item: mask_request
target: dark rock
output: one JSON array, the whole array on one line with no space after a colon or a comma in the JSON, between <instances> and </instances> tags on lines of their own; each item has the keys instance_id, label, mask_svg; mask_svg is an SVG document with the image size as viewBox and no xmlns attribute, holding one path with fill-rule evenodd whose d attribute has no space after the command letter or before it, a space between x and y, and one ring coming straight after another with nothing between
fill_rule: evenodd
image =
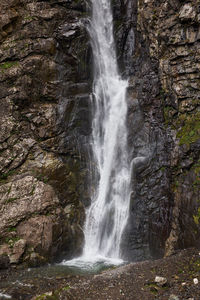
<instances>
[{"instance_id":1,"label":"dark rock","mask_svg":"<svg viewBox=\"0 0 200 300\"><path fill-rule=\"evenodd\" d=\"M10 265L10 261L8 255L0 255L0 270L3 269L7 269Z\"/></svg>"}]
</instances>

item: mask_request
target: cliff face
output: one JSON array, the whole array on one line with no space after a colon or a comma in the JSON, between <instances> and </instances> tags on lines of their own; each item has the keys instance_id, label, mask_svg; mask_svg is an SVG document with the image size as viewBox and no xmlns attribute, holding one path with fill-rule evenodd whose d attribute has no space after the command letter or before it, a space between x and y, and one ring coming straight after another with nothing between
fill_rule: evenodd
<instances>
[{"instance_id":1,"label":"cliff face","mask_svg":"<svg viewBox=\"0 0 200 300\"><path fill-rule=\"evenodd\" d=\"M194 245L199 246L200 242L199 220L200 222L199 185L200 162L199 160L200 138L200 114L199 110L200 98L200 74L199 70L200 64L200 1L139 1L138 6L138 31L142 33L145 44L149 44L149 54L152 60L156 60L158 64L158 74L160 82L160 94L161 106L163 111L165 134L169 143L165 151L169 153L167 168L173 202L172 220L170 234L165 245L165 253L168 254L172 253L174 249L182 248Z\"/></svg>"},{"instance_id":2,"label":"cliff face","mask_svg":"<svg viewBox=\"0 0 200 300\"><path fill-rule=\"evenodd\" d=\"M119 62L122 71L129 79L128 101L129 105L128 122L130 155L132 159L132 190L130 208L130 216L122 244L124 255L127 259L142 259L163 256L164 252L165 242L170 232L171 220L172 215L171 210L173 201L170 189L170 183L169 170L170 166L169 159L169 142L165 128L164 123L162 107L162 99L160 95L161 85L159 74L159 66L158 59L150 56L149 49L149 42L144 40L144 32L139 30L138 1L127 1L115 6L115 15L122 15L120 22L116 22L115 30L119 56Z\"/></svg>"},{"instance_id":3,"label":"cliff face","mask_svg":"<svg viewBox=\"0 0 200 300\"><path fill-rule=\"evenodd\" d=\"M86 7L83 1L49 1L5 0L0 3L1 16L0 21L0 99L1 103L0 116L0 221L0 254L8 254L11 263L16 263L24 261L31 265L36 265L57 258L62 255L72 255L80 253L83 240L82 226L84 221L84 210L82 202L88 199L86 180L87 176L86 161L88 136L90 132L90 123L88 103L90 86L90 74L88 58L89 49L87 35L83 24L86 13Z\"/></svg>"},{"instance_id":4,"label":"cliff face","mask_svg":"<svg viewBox=\"0 0 200 300\"><path fill-rule=\"evenodd\" d=\"M86 1L58 0L43 1L25 0L2 0L0 4L0 99L1 103L0 116L0 220L0 254L8 254L10 263L26 262L31 265L36 265L63 255L75 255L80 253L83 241L84 205L88 206L91 186L88 182L90 175L88 164L90 151L88 144L91 131L90 95L91 89L91 71L92 57L85 25L87 14ZM200 225L199 181L200 115L199 111L200 85L200 7L200 1L129 0L125 1L113 0L116 43L120 68L124 76L129 78L128 101L129 105L128 122L130 155L132 159L132 190L129 221L122 242L123 256L130 260L155 257L171 254L176 249L194 245L199 246Z\"/></svg>"},{"instance_id":5,"label":"cliff face","mask_svg":"<svg viewBox=\"0 0 200 300\"><path fill-rule=\"evenodd\" d=\"M164 255L170 255L174 250L194 245L199 247L200 243L199 186L199 175L200 117L199 113L200 93L200 75L199 68L200 56L199 52L200 32L200 18L199 1L164 1L143 0L139 1L114 1L114 11L116 19L115 30L119 56L119 62L123 73L130 78L129 95L129 113L128 124L130 148L132 152L133 164L133 171L130 219L124 239L125 256L132 258L156 257Z\"/></svg>"}]
</instances>

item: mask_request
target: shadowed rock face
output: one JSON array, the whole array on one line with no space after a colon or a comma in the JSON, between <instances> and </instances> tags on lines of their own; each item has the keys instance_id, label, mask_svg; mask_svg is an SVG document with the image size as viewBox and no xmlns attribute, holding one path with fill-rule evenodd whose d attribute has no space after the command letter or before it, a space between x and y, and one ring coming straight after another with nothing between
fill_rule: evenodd
<instances>
[{"instance_id":1,"label":"shadowed rock face","mask_svg":"<svg viewBox=\"0 0 200 300\"><path fill-rule=\"evenodd\" d=\"M129 222L123 243L124 254L128 259L160 256L164 254L169 255L177 249L194 245L199 246L199 223L200 219L199 210L199 148L200 126L199 119L200 87L199 82L200 76L197 70L200 61L199 46L200 20L199 1L189 1L185 3L181 1L130 1L122 2L114 1L114 11L116 18L115 31L118 49L120 66L125 75L130 77L130 85L128 94L129 104L129 113L128 124L130 148L132 152L133 164L132 193L130 206L131 212ZM130 45L130 39L134 45L134 50Z\"/></svg>"},{"instance_id":2,"label":"shadowed rock face","mask_svg":"<svg viewBox=\"0 0 200 300\"><path fill-rule=\"evenodd\" d=\"M124 75L129 78L128 100L129 106L128 118L129 142L130 153L132 161L132 191L130 205L130 217L122 243L123 254L126 259L131 260L141 260L145 258L159 257L164 255L165 242L170 232L171 220L171 209L173 201L172 195L170 189L170 182L169 167L170 169L169 154L170 141L168 138L164 125L163 110L163 103L160 95L161 85L159 74L159 67L158 58L154 58L149 54L149 43L144 41L143 32L139 31L138 6L137 1L127 1L122 3L115 1L114 14L117 19L115 26L115 32L119 56L119 64Z\"/></svg>"},{"instance_id":3,"label":"shadowed rock face","mask_svg":"<svg viewBox=\"0 0 200 300\"><path fill-rule=\"evenodd\" d=\"M90 105L92 57L85 25L87 14L86 1L58 0L43 1L23 0L1 0L0 7L0 156L0 243L0 266L8 266L9 261L14 264L24 262L33 266L64 256L70 257L80 253L84 237L81 229L84 221L84 206L89 204L91 184L88 184L90 173L88 165L90 151L89 146L89 139L91 132L91 118ZM200 77L199 72L200 54L199 50L200 36L200 1L193 1L133 0L121 1L113 0L116 44L120 69L125 78L129 78L128 101L129 106L128 117L129 145L132 164L132 191L130 205L130 217L122 242L123 257L130 260L138 260L172 254L177 249L194 245L199 246L200 223L199 184L199 119Z\"/></svg>"}]
</instances>

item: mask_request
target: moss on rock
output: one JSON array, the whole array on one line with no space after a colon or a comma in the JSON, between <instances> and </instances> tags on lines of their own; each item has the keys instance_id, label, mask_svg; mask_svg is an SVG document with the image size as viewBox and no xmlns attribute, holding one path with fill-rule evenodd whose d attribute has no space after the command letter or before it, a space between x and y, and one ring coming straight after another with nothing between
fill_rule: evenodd
<instances>
[{"instance_id":1,"label":"moss on rock","mask_svg":"<svg viewBox=\"0 0 200 300\"><path fill-rule=\"evenodd\" d=\"M185 144L187 145L196 142L200 137L200 112L195 113L197 114L184 114L180 116L179 121L180 125L182 125L180 129L177 134L177 138L179 138L179 144L181 145Z\"/></svg>"}]
</instances>

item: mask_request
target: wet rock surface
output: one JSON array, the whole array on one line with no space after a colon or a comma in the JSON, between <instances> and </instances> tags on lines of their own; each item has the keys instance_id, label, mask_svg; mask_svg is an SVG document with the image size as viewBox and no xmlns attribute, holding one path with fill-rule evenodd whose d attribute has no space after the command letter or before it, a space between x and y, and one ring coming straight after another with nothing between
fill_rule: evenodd
<instances>
[{"instance_id":1,"label":"wet rock surface","mask_svg":"<svg viewBox=\"0 0 200 300\"><path fill-rule=\"evenodd\" d=\"M200 29L199 16L199 1L187 1L187 4L180 1L171 1L167 2L161 1L146 1L143 4L139 1L138 14L138 27L139 31L144 32L145 41L149 43L149 50L151 59L155 60L159 63L158 71L160 82L160 97L162 102L161 106L163 111L166 140L168 143L165 148L168 153L168 163L167 168L170 185L172 204L173 208L170 234L165 246L165 254L168 255L176 249L186 247L193 245L199 246L199 183L199 139L200 135L199 111L200 97L199 74L197 70L200 59L199 52L199 35Z\"/></svg>"},{"instance_id":2,"label":"wet rock surface","mask_svg":"<svg viewBox=\"0 0 200 300\"><path fill-rule=\"evenodd\" d=\"M177 249L194 245L199 246L200 227L199 229L199 156L200 118L199 113L200 93L198 64L200 60L199 51L199 32L200 28L199 15L199 1L161 1L114 1L115 33L121 71L124 76L129 78L128 100L129 104L128 122L129 142L133 170L132 175L132 190L129 222L122 242L123 256L130 260L134 257L141 259L172 254Z\"/></svg>"}]
</instances>

